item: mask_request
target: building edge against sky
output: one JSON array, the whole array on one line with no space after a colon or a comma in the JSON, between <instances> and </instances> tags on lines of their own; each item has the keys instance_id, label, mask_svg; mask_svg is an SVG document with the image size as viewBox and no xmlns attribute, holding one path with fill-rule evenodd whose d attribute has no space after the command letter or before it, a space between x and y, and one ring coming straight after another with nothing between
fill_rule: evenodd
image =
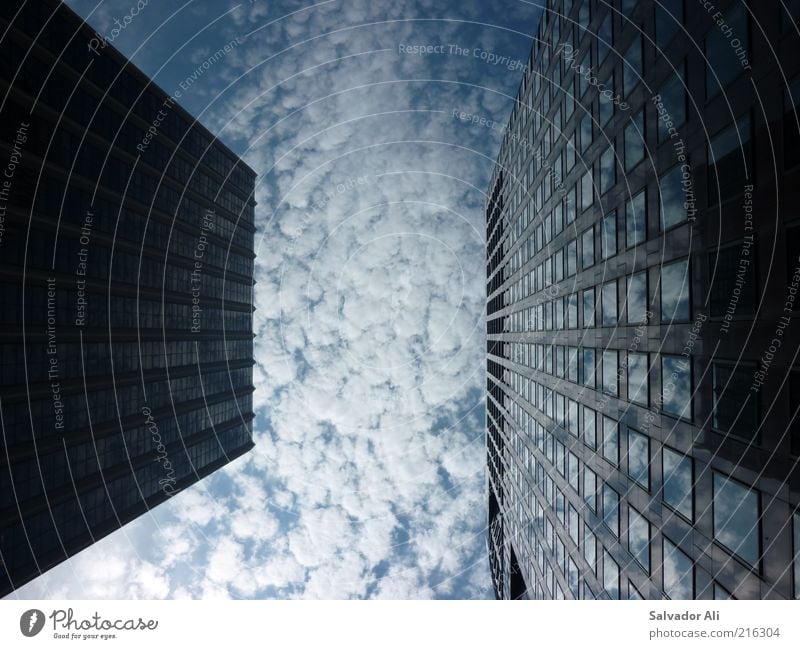
<instances>
[{"instance_id":1,"label":"building edge against sky","mask_svg":"<svg viewBox=\"0 0 800 649\"><path fill-rule=\"evenodd\" d=\"M7 1L0 8L0 86L2 90L0 164L5 172L0 191L0 412L3 440L0 477L0 595L8 593L252 449L253 365L254 172L166 94L62 3L44 0L36 2Z\"/></svg>"},{"instance_id":2,"label":"building edge against sky","mask_svg":"<svg viewBox=\"0 0 800 649\"><path fill-rule=\"evenodd\" d=\"M609 2L548 0L492 177L487 200L487 423L488 551L497 598L750 599L800 597L800 424L800 378L797 288L800 283L800 216L796 211L800 181L800 60L797 55L800 3L719 2L713 11L683 0L614 0Z\"/></svg>"}]
</instances>

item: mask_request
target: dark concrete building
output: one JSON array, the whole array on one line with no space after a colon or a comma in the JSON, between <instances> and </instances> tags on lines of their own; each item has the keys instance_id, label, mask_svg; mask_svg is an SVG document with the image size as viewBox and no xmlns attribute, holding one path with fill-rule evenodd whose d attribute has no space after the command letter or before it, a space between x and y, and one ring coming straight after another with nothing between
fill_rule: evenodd
<instances>
[{"instance_id":1,"label":"dark concrete building","mask_svg":"<svg viewBox=\"0 0 800 649\"><path fill-rule=\"evenodd\" d=\"M251 449L253 340L254 172L175 103L176 94L164 93L63 4L43 1L0 3L0 403L0 594L5 594L106 535Z\"/></svg>"},{"instance_id":2,"label":"dark concrete building","mask_svg":"<svg viewBox=\"0 0 800 649\"><path fill-rule=\"evenodd\" d=\"M490 560L497 598L742 599L800 597L800 358L800 211L800 56L800 3L659 0L548 0L490 184L487 205L487 436Z\"/></svg>"}]
</instances>

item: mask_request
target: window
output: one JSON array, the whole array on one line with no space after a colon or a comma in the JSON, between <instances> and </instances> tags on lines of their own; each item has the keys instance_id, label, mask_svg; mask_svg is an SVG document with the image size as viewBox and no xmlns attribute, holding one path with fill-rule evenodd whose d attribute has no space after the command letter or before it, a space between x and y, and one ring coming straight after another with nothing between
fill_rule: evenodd
<instances>
[{"instance_id":1,"label":"window","mask_svg":"<svg viewBox=\"0 0 800 649\"><path fill-rule=\"evenodd\" d=\"M579 575L577 566L572 558L570 558L568 564L568 580L570 591L575 599L579 599Z\"/></svg>"},{"instance_id":2,"label":"window","mask_svg":"<svg viewBox=\"0 0 800 649\"><path fill-rule=\"evenodd\" d=\"M582 381L585 386L594 388L595 384L595 350L590 348L584 348L583 350L582 369Z\"/></svg>"},{"instance_id":3,"label":"window","mask_svg":"<svg viewBox=\"0 0 800 649\"><path fill-rule=\"evenodd\" d=\"M583 547L584 557L594 574L596 572L597 550L596 537L587 524L584 523L584 542Z\"/></svg>"},{"instance_id":4,"label":"window","mask_svg":"<svg viewBox=\"0 0 800 649\"><path fill-rule=\"evenodd\" d=\"M577 271L577 241L575 240L569 242L565 248L566 252L566 276L569 277L575 275Z\"/></svg>"},{"instance_id":5,"label":"window","mask_svg":"<svg viewBox=\"0 0 800 649\"><path fill-rule=\"evenodd\" d=\"M579 374L578 369L579 365L578 360L578 347L568 347L568 378L571 382L578 383L579 379ZM570 430L572 433L572 428L570 425Z\"/></svg>"},{"instance_id":6,"label":"window","mask_svg":"<svg viewBox=\"0 0 800 649\"><path fill-rule=\"evenodd\" d=\"M603 522L615 536L619 536L619 497L616 491L604 482L602 491L603 511Z\"/></svg>"},{"instance_id":7,"label":"window","mask_svg":"<svg viewBox=\"0 0 800 649\"><path fill-rule=\"evenodd\" d=\"M628 351L628 400L646 406L650 402L647 377L648 365L647 358L647 354L635 354Z\"/></svg>"},{"instance_id":8,"label":"window","mask_svg":"<svg viewBox=\"0 0 800 649\"><path fill-rule=\"evenodd\" d=\"M691 363L685 358L681 356L671 356L663 355L662 360L662 412L672 415L691 419L692 413L691 401L692 391L692 382Z\"/></svg>"},{"instance_id":9,"label":"window","mask_svg":"<svg viewBox=\"0 0 800 649\"><path fill-rule=\"evenodd\" d=\"M597 508L597 475L588 466L584 468L583 495L584 500L591 511L596 512Z\"/></svg>"},{"instance_id":10,"label":"window","mask_svg":"<svg viewBox=\"0 0 800 649\"><path fill-rule=\"evenodd\" d=\"M727 11L722 16L729 29L724 31L717 25L713 25L707 34L705 41L706 71L706 94L709 99L715 96L743 71L743 64L736 53L735 49L731 47L732 38L737 38L744 50L749 50L749 42L747 18L742 3L734 3L732 7Z\"/></svg>"},{"instance_id":11,"label":"window","mask_svg":"<svg viewBox=\"0 0 800 649\"><path fill-rule=\"evenodd\" d=\"M601 253L603 259L607 259L615 255L617 251L617 238L616 215L616 209L608 214L602 219L601 226Z\"/></svg>"},{"instance_id":12,"label":"window","mask_svg":"<svg viewBox=\"0 0 800 649\"><path fill-rule=\"evenodd\" d=\"M593 203L594 198L593 193L593 187L592 172L590 168L581 178L581 204L582 210L588 209Z\"/></svg>"},{"instance_id":13,"label":"window","mask_svg":"<svg viewBox=\"0 0 800 649\"><path fill-rule=\"evenodd\" d=\"M628 280L627 287L628 287L627 300L628 322L632 324L636 324L647 323L648 317L647 271L642 271L631 276Z\"/></svg>"},{"instance_id":14,"label":"window","mask_svg":"<svg viewBox=\"0 0 800 649\"><path fill-rule=\"evenodd\" d=\"M598 69L608 54L613 44L613 23L612 19L614 11L609 9L599 27L597 32L598 58Z\"/></svg>"},{"instance_id":15,"label":"window","mask_svg":"<svg viewBox=\"0 0 800 649\"><path fill-rule=\"evenodd\" d=\"M623 94L627 97L639 81L642 75L642 38L638 33L624 55L623 68Z\"/></svg>"},{"instance_id":16,"label":"window","mask_svg":"<svg viewBox=\"0 0 800 649\"><path fill-rule=\"evenodd\" d=\"M796 599L800 599L800 512L795 512L793 516L794 544L794 595Z\"/></svg>"},{"instance_id":17,"label":"window","mask_svg":"<svg viewBox=\"0 0 800 649\"><path fill-rule=\"evenodd\" d=\"M637 589L635 587L632 582L628 581L628 600L642 600L644 599Z\"/></svg>"},{"instance_id":18,"label":"window","mask_svg":"<svg viewBox=\"0 0 800 649\"><path fill-rule=\"evenodd\" d=\"M688 203L683 190L684 172L684 166L676 166L667 173L659 178L659 188L661 203L661 230L666 230L687 220L687 207ZM687 182L691 182L691 173L688 166L685 166L685 173Z\"/></svg>"},{"instance_id":19,"label":"window","mask_svg":"<svg viewBox=\"0 0 800 649\"><path fill-rule=\"evenodd\" d=\"M578 329L578 313L577 294L572 293L567 298L567 328L572 329Z\"/></svg>"},{"instance_id":20,"label":"window","mask_svg":"<svg viewBox=\"0 0 800 649\"><path fill-rule=\"evenodd\" d=\"M728 600L732 599L731 593L721 586L716 582L714 582L713 587L713 596L714 600Z\"/></svg>"},{"instance_id":21,"label":"window","mask_svg":"<svg viewBox=\"0 0 800 649\"><path fill-rule=\"evenodd\" d=\"M579 83L579 96L581 97L585 94L589 87L589 81L587 71L591 69L592 65L591 49L587 49L580 65L580 71L584 73L578 75ZM585 145L583 147L585 151Z\"/></svg>"},{"instance_id":22,"label":"window","mask_svg":"<svg viewBox=\"0 0 800 649\"><path fill-rule=\"evenodd\" d=\"M568 452L568 478L570 486L578 493L579 491L579 459L572 452Z\"/></svg>"},{"instance_id":23,"label":"window","mask_svg":"<svg viewBox=\"0 0 800 649\"><path fill-rule=\"evenodd\" d=\"M692 521L692 495L693 489L692 462L691 458L679 452L673 450L665 446L662 453L663 487L663 501L672 508L688 519Z\"/></svg>"},{"instance_id":24,"label":"window","mask_svg":"<svg viewBox=\"0 0 800 649\"><path fill-rule=\"evenodd\" d=\"M595 292L594 288L590 288L583 291L582 295L583 317L583 326L588 328L589 327L595 327Z\"/></svg>"},{"instance_id":25,"label":"window","mask_svg":"<svg viewBox=\"0 0 800 649\"><path fill-rule=\"evenodd\" d=\"M650 554L649 550L650 542L650 525L646 518L632 507L628 507L628 547L631 554L648 573L650 572Z\"/></svg>"},{"instance_id":26,"label":"window","mask_svg":"<svg viewBox=\"0 0 800 649\"><path fill-rule=\"evenodd\" d=\"M585 153L591 144L593 140L592 128L593 124L591 111L590 111L585 114L580 123L580 142L581 152Z\"/></svg>"},{"instance_id":27,"label":"window","mask_svg":"<svg viewBox=\"0 0 800 649\"><path fill-rule=\"evenodd\" d=\"M617 288L616 281L612 281L603 285L601 292L602 296L601 311L601 318L602 326L616 326L618 318L617 309Z\"/></svg>"},{"instance_id":28,"label":"window","mask_svg":"<svg viewBox=\"0 0 800 649\"><path fill-rule=\"evenodd\" d=\"M582 436L586 445L593 449L596 448L596 415L595 411L588 407L582 405Z\"/></svg>"},{"instance_id":29,"label":"window","mask_svg":"<svg viewBox=\"0 0 800 649\"><path fill-rule=\"evenodd\" d=\"M689 262L688 258L675 262L662 265L660 269L661 301L661 318L663 324L675 321L685 321L690 319L690 306L689 293L690 287Z\"/></svg>"},{"instance_id":30,"label":"window","mask_svg":"<svg viewBox=\"0 0 800 649\"><path fill-rule=\"evenodd\" d=\"M675 133L686 121L686 95L684 67L682 63L678 67L677 74L673 74L664 84L659 91L660 102L659 113L663 106L663 116L659 115L658 122L658 143L666 142L671 136L670 129L673 128Z\"/></svg>"},{"instance_id":31,"label":"window","mask_svg":"<svg viewBox=\"0 0 800 649\"><path fill-rule=\"evenodd\" d=\"M758 492L742 485L721 474L714 473L713 486L713 515L714 539L753 566L757 566L759 555L759 513Z\"/></svg>"},{"instance_id":32,"label":"window","mask_svg":"<svg viewBox=\"0 0 800 649\"><path fill-rule=\"evenodd\" d=\"M625 170L629 171L645 158L645 148L644 111L642 110L631 118L624 131L624 142Z\"/></svg>"},{"instance_id":33,"label":"window","mask_svg":"<svg viewBox=\"0 0 800 649\"><path fill-rule=\"evenodd\" d=\"M612 558L610 554L604 548L603 553L603 578L604 588L611 599L619 599L619 566Z\"/></svg>"},{"instance_id":34,"label":"window","mask_svg":"<svg viewBox=\"0 0 800 649\"><path fill-rule=\"evenodd\" d=\"M603 352L602 367L602 373L603 391L609 394L617 396L618 392L618 350L607 350Z\"/></svg>"},{"instance_id":35,"label":"window","mask_svg":"<svg viewBox=\"0 0 800 649\"><path fill-rule=\"evenodd\" d=\"M790 414L793 419L790 425L790 453L795 456L800 456L800 410L800 372L795 369L789 373L788 381Z\"/></svg>"},{"instance_id":36,"label":"window","mask_svg":"<svg viewBox=\"0 0 800 649\"><path fill-rule=\"evenodd\" d=\"M708 193L709 203L713 205L719 202L719 198L741 191L742 187L753 177L753 169L751 159L752 151L750 143L750 115L744 115L733 125L711 138L708 144Z\"/></svg>"},{"instance_id":37,"label":"window","mask_svg":"<svg viewBox=\"0 0 800 649\"><path fill-rule=\"evenodd\" d=\"M576 437L578 436L578 402L569 398L567 418L567 428L570 434Z\"/></svg>"},{"instance_id":38,"label":"window","mask_svg":"<svg viewBox=\"0 0 800 649\"><path fill-rule=\"evenodd\" d=\"M663 547L663 591L671 599L694 599L694 567L691 558L682 551L668 539L664 536Z\"/></svg>"},{"instance_id":39,"label":"window","mask_svg":"<svg viewBox=\"0 0 800 649\"><path fill-rule=\"evenodd\" d=\"M757 392L750 391L755 367L747 364L742 365L719 363L712 364L713 383L713 428L750 440L756 438L759 425Z\"/></svg>"},{"instance_id":40,"label":"window","mask_svg":"<svg viewBox=\"0 0 800 649\"><path fill-rule=\"evenodd\" d=\"M554 273L555 282L559 282L564 279L564 250L559 250L553 255L553 259Z\"/></svg>"},{"instance_id":41,"label":"window","mask_svg":"<svg viewBox=\"0 0 800 649\"><path fill-rule=\"evenodd\" d=\"M590 266L594 266L594 228L590 228L581 235L581 264L583 268L589 268Z\"/></svg>"},{"instance_id":42,"label":"window","mask_svg":"<svg viewBox=\"0 0 800 649\"><path fill-rule=\"evenodd\" d=\"M567 191L567 195L565 195L563 200L566 223L568 224L574 222L576 218L577 192L577 186L573 186L570 190Z\"/></svg>"},{"instance_id":43,"label":"window","mask_svg":"<svg viewBox=\"0 0 800 649\"><path fill-rule=\"evenodd\" d=\"M602 129L606 126L613 116L615 104L615 78L613 70L599 95L599 123Z\"/></svg>"},{"instance_id":44,"label":"window","mask_svg":"<svg viewBox=\"0 0 800 649\"><path fill-rule=\"evenodd\" d=\"M800 76L788 82L788 88L784 89L783 143L784 157L784 165L786 169L796 166L800 161L800 109Z\"/></svg>"},{"instance_id":45,"label":"window","mask_svg":"<svg viewBox=\"0 0 800 649\"><path fill-rule=\"evenodd\" d=\"M612 188L616 182L616 164L614 146L609 146L603 153L600 158L600 193L604 194Z\"/></svg>"},{"instance_id":46,"label":"window","mask_svg":"<svg viewBox=\"0 0 800 649\"><path fill-rule=\"evenodd\" d=\"M756 249L753 245L744 246L744 242L739 242L710 253L708 259L708 270L711 281L710 294L710 313L712 317L721 317L730 311L732 315L753 315L756 302L754 259Z\"/></svg>"},{"instance_id":47,"label":"window","mask_svg":"<svg viewBox=\"0 0 800 649\"><path fill-rule=\"evenodd\" d=\"M613 464L618 464L619 458L619 445L618 422L604 415L603 416L603 440L602 451L603 457Z\"/></svg>"},{"instance_id":48,"label":"window","mask_svg":"<svg viewBox=\"0 0 800 649\"><path fill-rule=\"evenodd\" d=\"M649 491L650 481L649 473L650 469L649 448L649 438L646 436L632 429L628 429L628 473L630 477L646 490Z\"/></svg>"},{"instance_id":49,"label":"window","mask_svg":"<svg viewBox=\"0 0 800 649\"><path fill-rule=\"evenodd\" d=\"M646 192L643 190L626 203L625 217L626 239L626 247L632 247L645 241L647 237L646 200Z\"/></svg>"},{"instance_id":50,"label":"window","mask_svg":"<svg viewBox=\"0 0 800 649\"><path fill-rule=\"evenodd\" d=\"M683 0L660 0L660 2L655 4L655 38L657 46L661 49L665 48L675 34L679 31L684 20L683 4Z\"/></svg>"}]
</instances>

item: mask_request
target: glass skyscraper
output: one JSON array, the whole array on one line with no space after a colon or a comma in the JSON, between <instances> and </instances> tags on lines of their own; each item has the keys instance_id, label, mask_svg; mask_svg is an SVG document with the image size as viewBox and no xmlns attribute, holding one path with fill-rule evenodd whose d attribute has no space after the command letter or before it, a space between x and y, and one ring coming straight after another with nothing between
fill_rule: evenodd
<instances>
[{"instance_id":1,"label":"glass skyscraper","mask_svg":"<svg viewBox=\"0 0 800 649\"><path fill-rule=\"evenodd\" d=\"M800 598L800 412L800 297L800 134L797 104L800 99L800 3L721 1L712 6L680 0L547 1L492 178L487 199L487 376L488 548L497 598L574 599Z\"/></svg>"},{"instance_id":2,"label":"glass skyscraper","mask_svg":"<svg viewBox=\"0 0 800 649\"><path fill-rule=\"evenodd\" d=\"M167 95L63 4L41 1L0 3L0 259L0 419L2 439L0 458L0 594L5 594L135 518L252 448L254 196L255 173L176 103L177 92Z\"/></svg>"}]
</instances>

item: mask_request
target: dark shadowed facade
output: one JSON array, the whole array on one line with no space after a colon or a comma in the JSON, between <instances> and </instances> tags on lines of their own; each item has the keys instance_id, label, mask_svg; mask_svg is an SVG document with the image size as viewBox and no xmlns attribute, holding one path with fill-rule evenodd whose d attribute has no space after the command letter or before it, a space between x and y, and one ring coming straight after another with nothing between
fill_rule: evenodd
<instances>
[{"instance_id":1,"label":"dark shadowed facade","mask_svg":"<svg viewBox=\"0 0 800 649\"><path fill-rule=\"evenodd\" d=\"M487 203L487 440L490 559L496 597L549 599L596 598L627 599L800 598L800 469L800 321L800 121L799 2L714 2L613 0L609 1L548 1L494 172Z\"/></svg>"},{"instance_id":2,"label":"dark shadowed facade","mask_svg":"<svg viewBox=\"0 0 800 649\"><path fill-rule=\"evenodd\" d=\"M254 172L209 133L69 10L49 0L34 2L6 1L0 7L0 263L0 419L0 594L6 594L251 449L253 340Z\"/></svg>"}]
</instances>

